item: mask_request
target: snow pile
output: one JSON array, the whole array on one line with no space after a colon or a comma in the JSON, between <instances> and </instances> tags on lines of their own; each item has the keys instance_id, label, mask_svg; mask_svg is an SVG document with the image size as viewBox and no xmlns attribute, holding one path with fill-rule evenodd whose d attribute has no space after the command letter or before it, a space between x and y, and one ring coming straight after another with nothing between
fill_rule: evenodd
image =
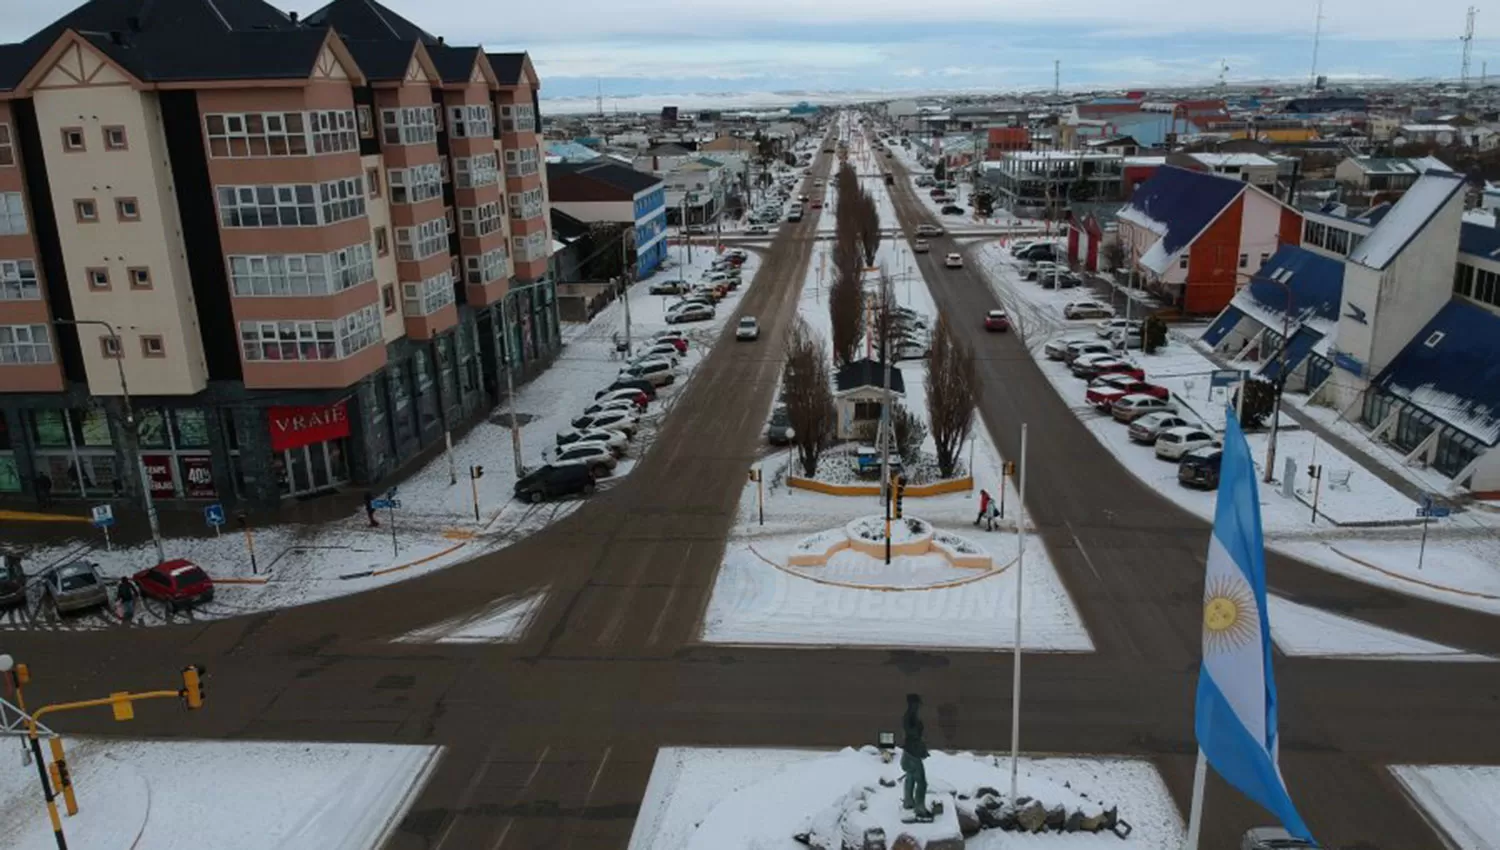
<instances>
[{"instance_id":1,"label":"snow pile","mask_svg":"<svg viewBox=\"0 0 1500 850\"><path fill-rule=\"evenodd\" d=\"M1417 803L1431 822L1435 823L1448 837L1447 845L1461 850L1492 850L1500 845L1500 767L1461 765L1397 765L1389 769Z\"/></svg>"},{"instance_id":2,"label":"snow pile","mask_svg":"<svg viewBox=\"0 0 1500 850\"><path fill-rule=\"evenodd\" d=\"M915 517L906 517L890 521L891 542L898 545L920 541L931 537L933 533L932 526L925 521ZM881 515L863 517L850 522L845 529L850 537L870 541L885 541L886 520Z\"/></svg>"},{"instance_id":3,"label":"snow pile","mask_svg":"<svg viewBox=\"0 0 1500 850\"><path fill-rule=\"evenodd\" d=\"M1288 656L1339 658L1360 660L1482 662L1496 660L1374 625L1366 622L1297 603L1273 594L1268 597L1268 612L1273 640L1281 651Z\"/></svg>"}]
</instances>

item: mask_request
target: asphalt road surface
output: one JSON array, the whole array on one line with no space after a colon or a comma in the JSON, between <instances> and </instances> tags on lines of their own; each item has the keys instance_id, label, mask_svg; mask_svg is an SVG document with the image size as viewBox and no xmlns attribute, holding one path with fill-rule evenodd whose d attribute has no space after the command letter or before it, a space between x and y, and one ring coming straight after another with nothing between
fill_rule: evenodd
<instances>
[{"instance_id":1,"label":"asphalt road surface","mask_svg":"<svg viewBox=\"0 0 1500 850\"><path fill-rule=\"evenodd\" d=\"M168 707L142 708L128 729L98 713L55 716L60 730L153 736L436 743L448 748L433 777L387 845L394 850L493 850L497 848L624 848L658 747L672 745L836 747L864 743L897 726L907 691L924 693L934 747L982 750L1007 748L1011 715L1010 652L735 648L697 644L701 620L777 381L782 340L791 321L818 226L815 215L781 229L737 312L761 320L761 341L736 345L729 322L636 470L570 516L503 551L369 593L237 619L149 629L5 634L5 649L33 666L32 704L171 684L183 663L208 664L207 708L189 715ZM1153 758L1185 811L1193 758L1192 720L1206 526L1139 484L1088 434L1012 337L983 335L977 322L996 300L977 273L943 270L929 258L918 258L939 307L975 348L983 381L980 412L1003 454L1017 455L1020 422L1031 425L1027 505L1098 649L1092 654L1027 654L1021 725L1025 751L1126 754ZM1279 660L1283 770L1305 816L1328 847L1422 850L1443 846L1382 767L1408 761L1500 762L1500 737L1492 732L1500 685L1489 665ZM1270 571L1278 593L1476 651L1500 654L1500 633L1487 618L1391 594L1275 558ZM551 588L524 642L513 645L418 645L390 643L390 637L478 609L506 595ZM1235 792L1211 779L1203 847L1233 848L1243 828L1268 820ZM894 196L907 229L926 216L903 179ZM941 238L931 256L960 248ZM818 157L815 175L826 176L829 157Z\"/></svg>"}]
</instances>

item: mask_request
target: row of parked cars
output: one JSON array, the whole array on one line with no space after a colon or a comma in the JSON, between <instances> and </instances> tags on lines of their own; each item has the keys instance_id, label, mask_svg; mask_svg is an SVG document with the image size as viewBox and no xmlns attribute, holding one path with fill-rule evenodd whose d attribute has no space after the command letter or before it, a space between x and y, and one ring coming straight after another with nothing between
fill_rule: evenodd
<instances>
[{"instance_id":1,"label":"row of parked cars","mask_svg":"<svg viewBox=\"0 0 1500 850\"><path fill-rule=\"evenodd\" d=\"M1088 381L1084 401L1129 427L1129 439L1139 444L1151 446L1159 459L1177 462L1179 483L1212 489L1218 485L1221 444L1213 431L1180 415L1167 387L1148 381L1143 368L1123 356L1120 341L1132 330L1140 329L1130 321L1110 318L1099 322L1094 336L1061 338L1048 342L1043 351L1049 359L1065 362L1074 376Z\"/></svg>"},{"instance_id":2,"label":"row of parked cars","mask_svg":"<svg viewBox=\"0 0 1500 850\"><path fill-rule=\"evenodd\" d=\"M110 603L110 587L118 581L106 581L95 562L80 559L49 568L38 576L43 604L49 605L59 614L80 613L108 607ZM132 588L144 598L158 601L170 612L191 608L214 599L214 582L197 564L185 559L174 559L140 571L130 577ZM0 561L0 608L12 608L26 605L28 579L20 556L10 554Z\"/></svg>"},{"instance_id":3,"label":"row of parked cars","mask_svg":"<svg viewBox=\"0 0 1500 850\"><path fill-rule=\"evenodd\" d=\"M668 325L711 320L716 316L716 305L731 292L736 291L742 282L741 267L748 255L743 249L731 249L715 260L709 269L705 270L700 281L693 285L682 279L657 281L649 284L648 293L655 295L677 295L682 297L667 308L664 318Z\"/></svg>"}]
</instances>

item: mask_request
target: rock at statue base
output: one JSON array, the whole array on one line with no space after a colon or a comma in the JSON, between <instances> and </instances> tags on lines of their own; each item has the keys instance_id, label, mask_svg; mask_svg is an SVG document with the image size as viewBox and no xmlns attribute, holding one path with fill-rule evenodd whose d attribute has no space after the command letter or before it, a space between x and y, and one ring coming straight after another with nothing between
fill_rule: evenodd
<instances>
[{"instance_id":1,"label":"rock at statue base","mask_svg":"<svg viewBox=\"0 0 1500 850\"><path fill-rule=\"evenodd\" d=\"M961 834L964 838L971 837L979 832L981 828L981 822L974 808L965 804L960 804L955 807Z\"/></svg>"},{"instance_id":2,"label":"rock at statue base","mask_svg":"<svg viewBox=\"0 0 1500 850\"><path fill-rule=\"evenodd\" d=\"M1027 832L1038 833L1045 830L1048 812L1040 802L1032 801L1016 813L1018 827Z\"/></svg>"},{"instance_id":3,"label":"rock at statue base","mask_svg":"<svg viewBox=\"0 0 1500 850\"><path fill-rule=\"evenodd\" d=\"M858 850L887 850L887 845L885 832L883 828L875 827L866 830L863 838L862 845Z\"/></svg>"},{"instance_id":4,"label":"rock at statue base","mask_svg":"<svg viewBox=\"0 0 1500 850\"><path fill-rule=\"evenodd\" d=\"M1080 831L1084 816L1081 811L1075 811L1068 816L1063 826L1063 832L1075 833Z\"/></svg>"},{"instance_id":5,"label":"rock at statue base","mask_svg":"<svg viewBox=\"0 0 1500 850\"><path fill-rule=\"evenodd\" d=\"M1046 827L1054 831L1061 831L1065 824L1068 816L1066 808L1062 805L1058 805L1047 812L1047 816L1045 822Z\"/></svg>"},{"instance_id":6,"label":"rock at statue base","mask_svg":"<svg viewBox=\"0 0 1500 850\"><path fill-rule=\"evenodd\" d=\"M1078 827L1079 831L1091 833L1096 833L1106 828L1106 813L1098 813L1100 814L1089 816L1082 816Z\"/></svg>"},{"instance_id":7,"label":"rock at statue base","mask_svg":"<svg viewBox=\"0 0 1500 850\"><path fill-rule=\"evenodd\" d=\"M881 777L879 780L879 784L883 787L890 788L896 787L897 783L894 778Z\"/></svg>"},{"instance_id":8,"label":"rock at statue base","mask_svg":"<svg viewBox=\"0 0 1500 850\"><path fill-rule=\"evenodd\" d=\"M987 796L991 796L997 798L1001 796L998 790L988 786L982 786L975 790L975 798L981 798Z\"/></svg>"},{"instance_id":9,"label":"rock at statue base","mask_svg":"<svg viewBox=\"0 0 1500 850\"><path fill-rule=\"evenodd\" d=\"M890 850L924 850L920 842L914 837L907 833L902 833L896 838L895 842L891 845Z\"/></svg>"}]
</instances>

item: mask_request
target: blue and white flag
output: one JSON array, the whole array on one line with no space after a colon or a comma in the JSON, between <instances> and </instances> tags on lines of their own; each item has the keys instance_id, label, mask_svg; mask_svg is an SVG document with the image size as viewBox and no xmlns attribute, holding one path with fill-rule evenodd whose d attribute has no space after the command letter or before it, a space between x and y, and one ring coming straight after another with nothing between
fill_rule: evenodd
<instances>
[{"instance_id":1,"label":"blue and white flag","mask_svg":"<svg viewBox=\"0 0 1500 850\"><path fill-rule=\"evenodd\" d=\"M1212 766L1228 782L1280 819L1283 826L1293 835L1312 842L1311 836L1290 798L1278 768L1276 693L1272 673L1271 639L1267 612L1265 564L1256 472L1244 434L1232 410L1227 416L1214 528L1208 551L1204 601L1203 655L1196 700L1196 734L1199 746Z\"/></svg>"}]
</instances>

